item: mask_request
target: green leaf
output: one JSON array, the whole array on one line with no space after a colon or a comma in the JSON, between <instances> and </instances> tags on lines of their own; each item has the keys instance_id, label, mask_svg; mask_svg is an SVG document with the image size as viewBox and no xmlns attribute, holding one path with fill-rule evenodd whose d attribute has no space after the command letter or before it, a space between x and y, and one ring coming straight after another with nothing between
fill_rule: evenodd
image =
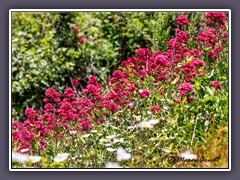
<instances>
[{"instance_id":1,"label":"green leaf","mask_svg":"<svg viewBox=\"0 0 240 180\"><path fill-rule=\"evenodd\" d=\"M187 97L185 96L181 102L181 104L183 104L187 101Z\"/></svg>"}]
</instances>

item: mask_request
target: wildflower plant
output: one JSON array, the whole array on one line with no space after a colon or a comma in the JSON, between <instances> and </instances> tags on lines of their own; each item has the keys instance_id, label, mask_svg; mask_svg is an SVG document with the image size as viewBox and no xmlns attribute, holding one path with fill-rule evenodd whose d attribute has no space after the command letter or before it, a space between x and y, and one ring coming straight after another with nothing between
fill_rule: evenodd
<instances>
[{"instance_id":1,"label":"wildflower plant","mask_svg":"<svg viewBox=\"0 0 240 180\"><path fill-rule=\"evenodd\" d=\"M191 37L187 30L190 23L184 14L177 17L176 22L175 37L166 42L168 49L164 51L158 50L154 52L147 48L136 49L136 55L121 62L119 67L107 81L107 86L102 86L96 76L90 76L86 87L82 87L77 79L72 80L73 87L68 87L61 93L50 87L46 89L43 110L37 110L29 108L24 111L27 119L24 123L12 122L12 149L20 154L23 149L28 149L27 154L42 157L40 163L31 165L39 168L44 167L91 168L150 168L177 167L174 163L165 159L169 156L180 157L195 159L199 157L192 151L206 143L204 134L209 133L214 136L221 127L228 126L228 35L227 15L223 12L209 12L205 14L206 19L205 30L196 37ZM192 167L203 167L201 163L191 162ZM18 158L13 154L15 159L20 159L20 164L25 162L26 157ZM228 137L226 132L223 137ZM19 167L15 163L13 167Z\"/></svg>"}]
</instances>

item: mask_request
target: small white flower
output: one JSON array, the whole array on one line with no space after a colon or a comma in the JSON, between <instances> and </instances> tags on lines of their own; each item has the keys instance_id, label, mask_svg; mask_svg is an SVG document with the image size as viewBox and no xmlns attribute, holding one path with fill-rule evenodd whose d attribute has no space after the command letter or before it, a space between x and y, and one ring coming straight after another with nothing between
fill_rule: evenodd
<instances>
[{"instance_id":1,"label":"small white flower","mask_svg":"<svg viewBox=\"0 0 240 180\"><path fill-rule=\"evenodd\" d=\"M86 134L82 136L82 138L86 138L90 136L90 134Z\"/></svg>"},{"instance_id":2,"label":"small white flower","mask_svg":"<svg viewBox=\"0 0 240 180\"><path fill-rule=\"evenodd\" d=\"M107 139L103 138L99 140L101 143L105 143L108 142Z\"/></svg>"},{"instance_id":3,"label":"small white flower","mask_svg":"<svg viewBox=\"0 0 240 180\"><path fill-rule=\"evenodd\" d=\"M155 119L151 119L149 122L153 125L155 125L159 123L159 120Z\"/></svg>"},{"instance_id":4,"label":"small white flower","mask_svg":"<svg viewBox=\"0 0 240 180\"><path fill-rule=\"evenodd\" d=\"M116 135L112 135L110 136L106 136L106 139L113 139L117 136Z\"/></svg>"},{"instance_id":5,"label":"small white flower","mask_svg":"<svg viewBox=\"0 0 240 180\"><path fill-rule=\"evenodd\" d=\"M131 154L129 153L121 147L120 146L117 150L117 161L126 160L130 159L131 158Z\"/></svg>"},{"instance_id":6,"label":"small white flower","mask_svg":"<svg viewBox=\"0 0 240 180\"><path fill-rule=\"evenodd\" d=\"M128 130L132 130L135 129L135 126L128 126L127 128Z\"/></svg>"},{"instance_id":7,"label":"small white flower","mask_svg":"<svg viewBox=\"0 0 240 180\"><path fill-rule=\"evenodd\" d=\"M39 156L30 156L29 159L32 163L35 163L40 161L41 159L41 157Z\"/></svg>"},{"instance_id":8,"label":"small white flower","mask_svg":"<svg viewBox=\"0 0 240 180\"><path fill-rule=\"evenodd\" d=\"M21 153L27 152L29 149L27 148L25 149L20 150Z\"/></svg>"},{"instance_id":9,"label":"small white flower","mask_svg":"<svg viewBox=\"0 0 240 180\"><path fill-rule=\"evenodd\" d=\"M147 114L152 115L152 112L151 111L147 111Z\"/></svg>"},{"instance_id":10,"label":"small white flower","mask_svg":"<svg viewBox=\"0 0 240 180\"><path fill-rule=\"evenodd\" d=\"M140 88L139 93L142 93L144 91L141 89Z\"/></svg>"},{"instance_id":11,"label":"small white flower","mask_svg":"<svg viewBox=\"0 0 240 180\"><path fill-rule=\"evenodd\" d=\"M63 162L64 161L68 158L69 154L70 153L61 153L57 154L58 155L54 158L54 162Z\"/></svg>"},{"instance_id":12,"label":"small white flower","mask_svg":"<svg viewBox=\"0 0 240 180\"><path fill-rule=\"evenodd\" d=\"M195 154L191 154L190 151L186 151L186 152L180 154L181 157L185 159L197 159L197 155Z\"/></svg>"},{"instance_id":13,"label":"small white flower","mask_svg":"<svg viewBox=\"0 0 240 180\"><path fill-rule=\"evenodd\" d=\"M78 132L76 131L69 131L70 134L76 134Z\"/></svg>"},{"instance_id":14,"label":"small white flower","mask_svg":"<svg viewBox=\"0 0 240 180\"><path fill-rule=\"evenodd\" d=\"M112 135L110 136L106 136L106 138L108 141L109 142L114 144L115 143L119 142L119 141L116 137L118 136L116 135Z\"/></svg>"},{"instance_id":15,"label":"small white flower","mask_svg":"<svg viewBox=\"0 0 240 180\"><path fill-rule=\"evenodd\" d=\"M149 129L153 128L153 126L150 122L146 121L142 121L139 125L139 126L142 130L146 128L150 128Z\"/></svg>"},{"instance_id":16,"label":"small white flower","mask_svg":"<svg viewBox=\"0 0 240 180\"><path fill-rule=\"evenodd\" d=\"M141 121L141 116L140 115L138 116L133 115L133 117L134 117L136 121Z\"/></svg>"},{"instance_id":17,"label":"small white flower","mask_svg":"<svg viewBox=\"0 0 240 180\"><path fill-rule=\"evenodd\" d=\"M130 103L129 106L133 106L134 104L135 103Z\"/></svg>"},{"instance_id":18,"label":"small white flower","mask_svg":"<svg viewBox=\"0 0 240 180\"><path fill-rule=\"evenodd\" d=\"M114 139L110 139L110 142L114 144L115 143L119 142L119 139L113 138Z\"/></svg>"},{"instance_id":19,"label":"small white flower","mask_svg":"<svg viewBox=\"0 0 240 180\"><path fill-rule=\"evenodd\" d=\"M119 142L122 143L124 143L124 138L120 138Z\"/></svg>"},{"instance_id":20,"label":"small white flower","mask_svg":"<svg viewBox=\"0 0 240 180\"><path fill-rule=\"evenodd\" d=\"M91 130L92 133L97 133L99 131L95 130Z\"/></svg>"},{"instance_id":21,"label":"small white flower","mask_svg":"<svg viewBox=\"0 0 240 180\"><path fill-rule=\"evenodd\" d=\"M122 168L118 163L110 162L108 163L107 163L105 168Z\"/></svg>"},{"instance_id":22,"label":"small white flower","mask_svg":"<svg viewBox=\"0 0 240 180\"><path fill-rule=\"evenodd\" d=\"M110 147L110 148L105 149L110 152L113 152L117 150L115 149Z\"/></svg>"},{"instance_id":23,"label":"small white flower","mask_svg":"<svg viewBox=\"0 0 240 180\"><path fill-rule=\"evenodd\" d=\"M12 151L12 162L18 162L23 163L28 161L29 157L30 156L26 154L22 154L15 152L17 151Z\"/></svg>"}]
</instances>

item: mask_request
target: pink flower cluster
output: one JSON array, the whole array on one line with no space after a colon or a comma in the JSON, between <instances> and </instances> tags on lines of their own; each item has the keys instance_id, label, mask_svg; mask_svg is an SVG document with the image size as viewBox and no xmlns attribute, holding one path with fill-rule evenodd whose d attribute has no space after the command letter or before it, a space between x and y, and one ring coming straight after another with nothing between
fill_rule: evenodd
<instances>
[{"instance_id":1,"label":"pink flower cluster","mask_svg":"<svg viewBox=\"0 0 240 180\"><path fill-rule=\"evenodd\" d=\"M180 85L179 86L179 92L180 94L185 96L185 94L186 96L188 92L192 92L194 90L192 86L188 83L184 83Z\"/></svg>"},{"instance_id":2,"label":"pink flower cluster","mask_svg":"<svg viewBox=\"0 0 240 180\"><path fill-rule=\"evenodd\" d=\"M158 106L153 106L151 110L153 113L154 114L155 114L159 112L160 112L161 108Z\"/></svg>"},{"instance_id":3,"label":"pink flower cluster","mask_svg":"<svg viewBox=\"0 0 240 180\"><path fill-rule=\"evenodd\" d=\"M215 58L218 58L220 56L220 52L221 52L225 49L221 46L216 46L213 50L208 53L208 55L213 61L217 59Z\"/></svg>"},{"instance_id":4,"label":"pink flower cluster","mask_svg":"<svg viewBox=\"0 0 240 180\"><path fill-rule=\"evenodd\" d=\"M221 84L217 81L212 81L211 83L210 81L210 86L214 87L218 89L222 89L222 88Z\"/></svg>"},{"instance_id":5,"label":"pink flower cluster","mask_svg":"<svg viewBox=\"0 0 240 180\"><path fill-rule=\"evenodd\" d=\"M210 28L209 28L205 30L200 34L201 35L195 38L197 39L195 40L200 41L205 43L205 46L210 47L216 43L217 42L217 38L216 29Z\"/></svg>"},{"instance_id":6,"label":"pink flower cluster","mask_svg":"<svg viewBox=\"0 0 240 180\"><path fill-rule=\"evenodd\" d=\"M204 61L203 61L199 59L191 59L193 60L184 64L182 70L181 68L181 72L184 74L184 78L186 82L190 82L194 81L192 79L198 75L200 77L204 74L199 70L196 69L200 68L205 66Z\"/></svg>"},{"instance_id":7,"label":"pink flower cluster","mask_svg":"<svg viewBox=\"0 0 240 180\"><path fill-rule=\"evenodd\" d=\"M149 90L145 89L141 90L143 89L140 89L139 92L140 97L143 98L148 97L152 94L151 93Z\"/></svg>"},{"instance_id":8,"label":"pink flower cluster","mask_svg":"<svg viewBox=\"0 0 240 180\"><path fill-rule=\"evenodd\" d=\"M205 17L213 21L217 21L216 20L223 24L227 22L226 20L227 16L224 12L207 12L206 14L205 12Z\"/></svg>"},{"instance_id":9,"label":"pink flower cluster","mask_svg":"<svg viewBox=\"0 0 240 180\"><path fill-rule=\"evenodd\" d=\"M80 84L78 80L77 79L73 79L72 81L72 85L75 86L79 85Z\"/></svg>"},{"instance_id":10,"label":"pink flower cluster","mask_svg":"<svg viewBox=\"0 0 240 180\"><path fill-rule=\"evenodd\" d=\"M43 101L48 102L49 100L49 98L51 98L55 101L53 102L60 102L61 94L54 89L52 88L48 88L45 93L45 94L48 98Z\"/></svg>"},{"instance_id":11,"label":"pink flower cluster","mask_svg":"<svg viewBox=\"0 0 240 180\"><path fill-rule=\"evenodd\" d=\"M179 15L176 20L177 20L177 24L180 25L189 25L189 22L187 18L186 19L186 15L185 17L182 13L182 15Z\"/></svg>"}]
</instances>

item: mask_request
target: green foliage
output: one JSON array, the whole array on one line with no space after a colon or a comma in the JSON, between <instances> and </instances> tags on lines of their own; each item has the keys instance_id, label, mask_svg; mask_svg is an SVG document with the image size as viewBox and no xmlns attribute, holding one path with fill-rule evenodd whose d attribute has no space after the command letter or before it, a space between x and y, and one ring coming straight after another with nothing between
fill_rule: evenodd
<instances>
[{"instance_id":1,"label":"green foliage","mask_svg":"<svg viewBox=\"0 0 240 180\"><path fill-rule=\"evenodd\" d=\"M64 88L61 86L68 71L72 68L72 64L70 64L62 58L63 52L59 52L57 45L59 40L56 38L57 24L60 18L60 15L56 13L28 13L24 12L18 13L13 12L12 17L12 99L14 110L13 115L21 117L23 108L25 108L28 100L29 104L33 100L38 100L43 97L39 96L44 92L43 89L49 86L54 86L60 88Z\"/></svg>"}]
</instances>

